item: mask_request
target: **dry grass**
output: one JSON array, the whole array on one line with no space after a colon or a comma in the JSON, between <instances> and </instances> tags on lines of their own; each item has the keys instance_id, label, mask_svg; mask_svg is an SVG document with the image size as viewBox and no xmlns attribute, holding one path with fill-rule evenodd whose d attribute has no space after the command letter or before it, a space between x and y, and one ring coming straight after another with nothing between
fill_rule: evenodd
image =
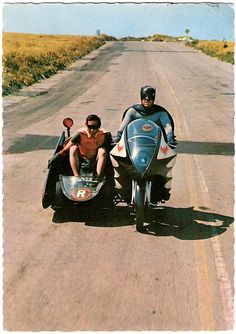
<instances>
[{"instance_id":1,"label":"dry grass","mask_svg":"<svg viewBox=\"0 0 236 334\"><path fill-rule=\"evenodd\" d=\"M215 41L195 40L188 44L200 50L206 54L211 55L209 56L215 57L223 61L230 62L228 63L234 64L234 42L222 41Z\"/></svg>"},{"instance_id":2,"label":"dry grass","mask_svg":"<svg viewBox=\"0 0 236 334\"><path fill-rule=\"evenodd\" d=\"M58 71L64 69L78 59L104 44L104 39L96 36L84 36L62 35L43 35L12 33L3 33L3 56L2 60L3 70L3 95L7 95L24 86L28 86L42 79L49 77Z\"/></svg>"}]
</instances>

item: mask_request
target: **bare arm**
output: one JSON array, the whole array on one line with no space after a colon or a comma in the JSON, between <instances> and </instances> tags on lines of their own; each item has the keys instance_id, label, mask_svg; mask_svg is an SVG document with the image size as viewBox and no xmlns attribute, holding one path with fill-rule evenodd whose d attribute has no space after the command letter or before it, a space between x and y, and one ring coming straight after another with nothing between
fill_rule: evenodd
<instances>
[{"instance_id":1,"label":"bare arm","mask_svg":"<svg viewBox=\"0 0 236 334\"><path fill-rule=\"evenodd\" d=\"M70 140L72 139L70 139L63 149L59 151L59 154L63 156L64 156L69 149L74 145L76 145Z\"/></svg>"},{"instance_id":2,"label":"bare arm","mask_svg":"<svg viewBox=\"0 0 236 334\"><path fill-rule=\"evenodd\" d=\"M78 144L76 143L79 143L79 133L77 132L73 135L71 136L73 137L71 137L63 148L63 149L59 151L59 154L63 156L67 153L66 152L73 146Z\"/></svg>"}]
</instances>

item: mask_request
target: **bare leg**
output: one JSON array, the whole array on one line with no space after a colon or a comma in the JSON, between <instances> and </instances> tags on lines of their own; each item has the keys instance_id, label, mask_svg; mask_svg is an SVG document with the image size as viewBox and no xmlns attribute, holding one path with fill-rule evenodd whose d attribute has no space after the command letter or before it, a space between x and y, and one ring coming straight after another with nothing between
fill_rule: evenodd
<instances>
[{"instance_id":1,"label":"bare leg","mask_svg":"<svg viewBox=\"0 0 236 334\"><path fill-rule=\"evenodd\" d=\"M78 176L79 174L79 163L78 150L77 146L72 146L70 149L70 163L74 176Z\"/></svg>"},{"instance_id":2,"label":"bare leg","mask_svg":"<svg viewBox=\"0 0 236 334\"><path fill-rule=\"evenodd\" d=\"M97 165L96 172L97 170L97 175L100 176L103 174L106 161L107 154L105 149L104 148L100 148L98 149L97 160Z\"/></svg>"}]
</instances>

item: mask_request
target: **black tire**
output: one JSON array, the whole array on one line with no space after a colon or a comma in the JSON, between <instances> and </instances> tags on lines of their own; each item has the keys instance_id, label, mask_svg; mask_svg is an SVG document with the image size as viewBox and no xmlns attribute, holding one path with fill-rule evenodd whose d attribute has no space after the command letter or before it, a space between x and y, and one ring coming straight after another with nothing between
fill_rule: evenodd
<instances>
[{"instance_id":1,"label":"black tire","mask_svg":"<svg viewBox=\"0 0 236 334\"><path fill-rule=\"evenodd\" d=\"M144 202L145 200L145 186L142 186L142 187L137 184L135 191L135 195L134 200L136 215L136 228L138 232L145 232L144 222L145 214Z\"/></svg>"},{"instance_id":2,"label":"black tire","mask_svg":"<svg viewBox=\"0 0 236 334\"><path fill-rule=\"evenodd\" d=\"M55 195L56 183L58 180L58 174L54 169L50 167L47 173L46 179L44 185L42 193L42 207L45 209L49 207L53 202Z\"/></svg>"},{"instance_id":3,"label":"black tire","mask_svg":"<svg viewBox=\"0 0 236 334\"><path fill-rule=\"evenodd\" d=\"M53 206L52 206L54 210L62 208L68 206L66 205L68 201L64 194L63 193L60 180L56 184L55 198L54 199Z\"/></svg>"}]
</instances>

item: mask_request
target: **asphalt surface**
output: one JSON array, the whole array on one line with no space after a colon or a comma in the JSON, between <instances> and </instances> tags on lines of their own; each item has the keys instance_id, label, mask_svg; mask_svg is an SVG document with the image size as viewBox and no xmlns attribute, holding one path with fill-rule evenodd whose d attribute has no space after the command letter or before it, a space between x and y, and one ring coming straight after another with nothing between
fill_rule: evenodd
<instances>
[{"instance_id":1,"label":"asphalt surface","mask_svg":"<svg viewBox=\"0 0 236 334\"><path fill-rule=\"evenodd\" d=\"M233 231L234 199L233 171L234 161L234 80L233 65L219 61L181 44L150 42L109 42L66 70L40 83L20 91L15 95L3 99L3 266L3 329L10 331L168 331L233 330L234 259L234 235ZM58 137L63 129L62 121L67 115L75 120L74 130L83 125L88 114L95 113L102 117L102 126L115 134L119 126L123 111L129 106L138 102L140 85L153 84L157 89L157 103L169 110L175 121L175 132L178 140L177 159L173 172L172 196L169 201L149 213L148 234L143 234L136 232L134 217L130 208L116 207L112 217L91 209L89 215L81 212L69 212L59 215L50 208L44 210L41 205L41 196L47 170L47 161L52 156Z\"/></svg>"}]
</instances>

